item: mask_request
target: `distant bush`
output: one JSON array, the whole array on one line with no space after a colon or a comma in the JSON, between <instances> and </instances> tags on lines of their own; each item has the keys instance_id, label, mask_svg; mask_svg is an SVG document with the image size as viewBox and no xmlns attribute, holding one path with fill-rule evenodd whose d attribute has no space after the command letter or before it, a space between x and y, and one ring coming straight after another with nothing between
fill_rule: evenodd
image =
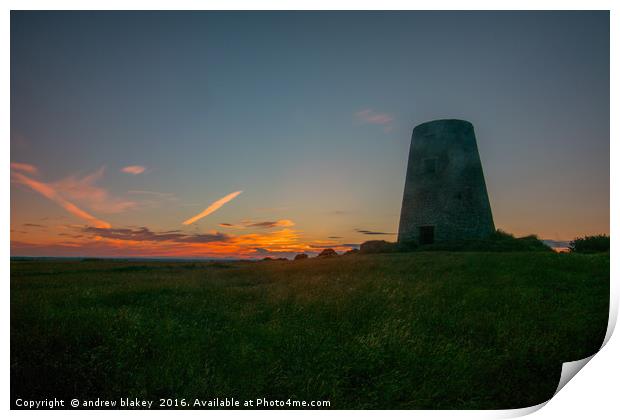
<instances>
[{"instance_id":1,"label":"distant bush","mask_svg":"<svg viewBox=\"0 0 620 420\"><path fill-rule=\"evenodd\" d=\"M398 252L398 244L381 240L373 240L364 242L360 246L360 253L365 254L388 253Z\"/></svg>"},{"instance_id":2,"label":"distant bush","mask_svg":"<svg viewBox=\"0 0 620 420\"><path fill-rule=\"evenodd\" d=\"M325 249L318 254L318 257L324 258L327 257L331 257L338 256L337 252L334 250L330 248L326 248L328 249Z\"/></svg>"},{"instance_id":3,"label":"distant bush","mask_svg":"<svg viewBox=\"0 0 620 420\"><path fill-rule=\"evenodd\" d=\"M569 248L571 252L582 253L586 253L609 252L610 248L610 236L602 234L591 236L579 237L575 239L569 243Z\"/></svg>"},{"instance_id":4,"label":"distant bush","mask_svg":"<svg viewBox=\"0 0 620 420\"><path fill-rule=\"evenodd\" d=\"M540 240L535 234L517 238L510 234L501 230L497 230L487 238L483 239L449 241L428 245L420 246L418 250L427 251L431 250L452 251L467 251L490 252L504 252L535 251L552 252L551 248Z\"/></svg>"},{"instance_id":5,"label":"distant bush","mask_svg":"<svg viewBox=\"0 0 620 420\"><path fill-rule=\"evenodd\" d=\"M360 252L359 249L354 249L356 248L348 250L342 255L354 255L359 253Z\"/></svg>"},{"instance_id":6,"label":"distant bush","mask_svg":"<svg viewBox=\"0 0 620 420\"><path fill-rule=\"evenodd\" d=\"M302 254L297 254L294 258L295 261L299 260L308 259L308 255L304 253L300 253Z\"/></svg>"},{"instance_id":7,"label":"distant bush","mask_svg":"<svg viewBox=\"0 0 620 420\"><path fill-rule=\"evenodd\" d=\"M402 243L395 243L382 240L373 240L362 243L360 247L360 253L365 254L387 253L421 251L446 251L463 252L467 251L486 252L498 252L539 251L550 252L553 250L540 240L536 235L532 235L516 238L513 235L500 230L497 230L487 238L481 239L465 240L443 241L432 244L424 245L418 245L413 241Z\"/></svg>"}]
</instances>

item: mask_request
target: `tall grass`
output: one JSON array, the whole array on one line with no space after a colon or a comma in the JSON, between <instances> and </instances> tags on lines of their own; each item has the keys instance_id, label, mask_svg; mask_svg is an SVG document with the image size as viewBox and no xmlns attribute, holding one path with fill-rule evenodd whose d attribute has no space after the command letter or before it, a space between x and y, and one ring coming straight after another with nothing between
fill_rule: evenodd
<instances>
[{"instance_id":1,"label":"tall grass","mask_svg":"<svg viewBox=\"0 0 620 420\"><path fill-rule=\"evenodd\" d=\"M217 397L331 400L331 408L476 409L525 407L549 399L557 386L562 362L582 358L596 352L605 334L609 297L609 255L589 255L542 253L420 253L357 255L337 258L221 264L156 263L20 261L11 263L11 397L16 398L202 398Z\"/></svg>"}]
</instances>

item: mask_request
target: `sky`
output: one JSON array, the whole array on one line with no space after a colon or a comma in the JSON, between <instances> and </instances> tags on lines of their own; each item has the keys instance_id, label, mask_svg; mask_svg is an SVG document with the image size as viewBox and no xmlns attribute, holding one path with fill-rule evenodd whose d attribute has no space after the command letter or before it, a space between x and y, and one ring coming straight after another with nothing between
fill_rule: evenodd
<instances>
[{"instance_id":1,"label":"sky","mask_svg":"<svg viewBox=\"0 0 620 420\"><path fill-rule=\"evenodd\" d=\"M289 257L301 252L313 253L330 246L340 252L372 239L396 240L412 128L433 119L461 118L474 125L496 227L519 236L530 234L560 242L584 235L609 233L609 12L13 12L11 18L11 256L92 256L218 258Z\"/></svg>"}]
</instances>

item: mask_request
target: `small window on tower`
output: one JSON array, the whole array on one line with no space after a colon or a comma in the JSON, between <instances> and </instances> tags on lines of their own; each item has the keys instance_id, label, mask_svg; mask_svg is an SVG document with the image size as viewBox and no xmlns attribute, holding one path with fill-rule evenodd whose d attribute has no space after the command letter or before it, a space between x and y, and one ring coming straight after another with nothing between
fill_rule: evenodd
<instances>
[{"instance_id":1,"label":"small window on tower","mask_svg":"<svg viewBox=\"0 0 620 420\"><path fill-rule=\"evenodd\" d=\"M433 159L425 159L424 162L424 172L427 173L435 173L436 171L436 159L432 158Z\"/></svg>"},{"instance_id":2,"label":"small window on tower","mask_svg":"<svg viewBox=\"0 0 620 420\"><path fill-rule=\"evenodd\" d=\"M433 244L434 242L434 226L420 226L419 229L419 244L422 245Z\"/></svg>"}]
</instances>

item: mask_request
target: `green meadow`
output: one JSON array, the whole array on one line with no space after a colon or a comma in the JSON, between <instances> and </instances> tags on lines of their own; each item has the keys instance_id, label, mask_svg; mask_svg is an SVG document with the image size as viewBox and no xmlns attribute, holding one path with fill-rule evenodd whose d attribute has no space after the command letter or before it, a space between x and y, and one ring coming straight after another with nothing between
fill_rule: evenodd
<instances>
[{"instance_id":1,"label":"green meadow","mask_svg":"<svg viewBox=\"0 0 620 420\"><path fill-rule=\"evenodd\" d=\"M232 262L156 262L97 260L12 260L11 265L11 400L47 398L114 399L203 398L329 400L331 409L490 409L527 407L549 399L557 387L562 363L592 355L601 345L606 331L609 300L609 254L559 254L548 252L485 253L479 252L417 252L396 254L356 255L296 261Z\"/></svg>"}]
</instances>

